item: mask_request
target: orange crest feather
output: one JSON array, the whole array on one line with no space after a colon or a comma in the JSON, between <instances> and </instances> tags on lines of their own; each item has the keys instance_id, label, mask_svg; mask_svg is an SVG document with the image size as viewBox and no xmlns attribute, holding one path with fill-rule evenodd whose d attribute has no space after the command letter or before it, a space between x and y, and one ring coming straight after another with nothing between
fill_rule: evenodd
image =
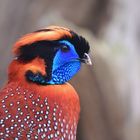
<instances>
[{"instance_id":1,"label":"orange crest feather","mask_svg":"<svg viewBox=\"0 0 140 140\"><path fill-rule=\"evenodd\" d=\"M19 54L19 48L25 45L34 43L34 42L46 40L52 41L54 40L58 40L63 37L65 36L72 37L72 36L69 29L61 27L55 26L50 26L50 27L42 29L42 31L40 32L37 31L32 33L27 34L20 38L14 45L13 50L14 54L17 54L15 55ZM44 31L47 30L49 31Z\"/></svg>"}]
</instances>

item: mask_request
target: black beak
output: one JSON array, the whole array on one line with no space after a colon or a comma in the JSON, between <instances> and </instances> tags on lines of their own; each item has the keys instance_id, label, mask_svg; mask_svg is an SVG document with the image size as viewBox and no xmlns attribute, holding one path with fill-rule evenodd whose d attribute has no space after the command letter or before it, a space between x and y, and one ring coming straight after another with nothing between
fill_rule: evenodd
<instances>
[{"instance_id":1,"label":"black beak","mask_svg":"<svg viewBox=\"0 0 140 140\"><path fill-rule=\"evenodd\" d=\"M84 57L81 59L79 60L82 62L88 65L92 65L91 59L87 53L84 53Z\"/></svg>"}]
</instances>

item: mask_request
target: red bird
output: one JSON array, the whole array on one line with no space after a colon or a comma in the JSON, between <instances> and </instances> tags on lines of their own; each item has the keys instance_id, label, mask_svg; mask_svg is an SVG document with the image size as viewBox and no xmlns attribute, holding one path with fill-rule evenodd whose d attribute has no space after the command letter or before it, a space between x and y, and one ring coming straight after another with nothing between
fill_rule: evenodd
<instances>
[{"instance_id":1,"label":"red bird","mask_svg":"<svg viewBox=\"0 0 140 140\"><path fill-rule=\"evenodd\" d=\"M24 36L17 41L13 47L13 52L15 56L14 60L10 63L8 74L8 81L4 88L0 91L0 140L32 140L36 139L53 140L76 140L76 133L79 116L80 108L79 98L75 90L71 85L67 83L79 70L81 66L81 62L91 64L90 59L88 55L89 51L89 44L83 37L78 35L74 32L69 29L61 27L56 26L52 26L47 28L35 31Z\"/></svg>"}]
</instances>

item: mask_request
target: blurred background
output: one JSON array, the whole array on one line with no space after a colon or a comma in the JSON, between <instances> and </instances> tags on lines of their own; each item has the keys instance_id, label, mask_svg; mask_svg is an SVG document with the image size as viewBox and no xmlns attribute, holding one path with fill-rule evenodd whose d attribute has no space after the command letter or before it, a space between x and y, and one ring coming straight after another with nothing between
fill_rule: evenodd
<instances>
[{"instance_id":1,"label":"blurred background","mask_svg":"<svg viewBox=\"0 0 140 140\"><path fill-rule=\"evenodd\" d=\"M24 34L50 25L59 25L71 28L85 37L90 42L91 48L91 52L90 54L92 58L93 66L87 66L83 65L83 67L79 74L71 81L72 85L75 87L79 94L81 102L81 115L78 130L77 140L140 140L140 62L139 64L140 56L140 0L72 0L68 1L62 0L57 1L53 0L0 0L0 80L0 87L3 86L7 78L7 67L13 57L11 51L12 46L15 41Z\"/></svg>"}]
</instances>

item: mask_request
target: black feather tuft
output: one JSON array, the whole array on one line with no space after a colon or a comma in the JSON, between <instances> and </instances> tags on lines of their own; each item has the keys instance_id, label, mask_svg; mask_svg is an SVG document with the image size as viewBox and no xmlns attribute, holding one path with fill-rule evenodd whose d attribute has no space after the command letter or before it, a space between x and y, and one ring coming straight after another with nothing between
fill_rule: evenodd
<instances>
[{"instance_id":1,"label":"black feather tuft","mask_svg":"<svg viewBox=\"0 0 140 140\"><path fill-rule=\"evenodd\" d=\"M31 44L28 44L21 47L20 46L18 59L24 62L27 62L34 59L34 58L38 57L45 58L43 59L48 60L53 57L55 53L54 49L55 51L55 47L53 46L58 46L58 43L54 41L38 41Z\"/></svg>"},{"instance_id":2,"label":"black feather tuft","mask_svg":"<svg viewBox=\"0 0 140 140\"><path fill-rule=\"evenodd\" d=\"M46 28L48 29L42 29L34 31L34 33L41 32L42 32L55 31L52 29Z\"/></svg>"},{"instance_id":3,"label":"black feather tuft","mask_svg":"<svg viewBox=\"0 0 140 140\"><path fill-rule=\"evenodd\" d=\"M89 44L84 37L81 36L72 31L69 32L72 34L72 38L68 37L65 37L61 40L65 40L63 39L67 40L74 45L77 52L80 58L83 58L84 54L85 53L89 53L90 48Z\"/></svg>"}]
</instances>

